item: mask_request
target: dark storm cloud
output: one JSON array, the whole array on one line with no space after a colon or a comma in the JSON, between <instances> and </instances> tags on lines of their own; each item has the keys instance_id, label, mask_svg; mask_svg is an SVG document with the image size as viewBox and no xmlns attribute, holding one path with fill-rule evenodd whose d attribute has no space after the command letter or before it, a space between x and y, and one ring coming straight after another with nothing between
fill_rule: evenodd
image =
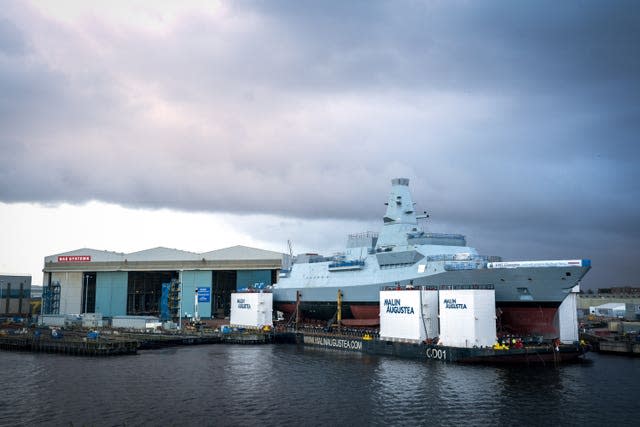
<instances>
[{"instance_id":1,"label":"dark storm cloud","mask_svg":"<svg viewBox=\"0 0 640 427\"><path fill-rule=\"evenodd\" d=\"M372 223L382 215L390 177L410 177L418 207L432 212L435 226L479 236L490 250L509 238L520 243L509 250L513 256L541 257L552 252L558 256L588 256L614 245L623 254L637 246L640 190L636 163L640 153L640 103L639 6L634 2L335 2L259 2L228 5L223 15L187 12L159 32L95 16L67 23L16 2L0 15L0 201L79 202L95 199L132 206L238 213L270 213L299 218L337 218ZM562 251L552 251L546 242L558 244Z\"/></svg>"},{"instance_id":2,"label":"dark storm cloud","mask_svg":"<svg viewBox=\"0 0 640 427\"><path fill-rule=\"evenodd\" d=\"M605 4L601 2L535 2L514 4L510 2L403 2L391 2L334 4L310 2L283 2L279 9L271 2L262 4L262 12L278 23L278 28L292 41L305 47L296 53L305 57L306 72L298 76L306 87L313 82L333 83L337 86L364 87L377 90L389 87L469 90L509 89L517 92L535 88L534 92L577 89L590 82L628 84L637 87L638 53L638 6L633 2L616 2Z\"/></svg>"}]
</instances>

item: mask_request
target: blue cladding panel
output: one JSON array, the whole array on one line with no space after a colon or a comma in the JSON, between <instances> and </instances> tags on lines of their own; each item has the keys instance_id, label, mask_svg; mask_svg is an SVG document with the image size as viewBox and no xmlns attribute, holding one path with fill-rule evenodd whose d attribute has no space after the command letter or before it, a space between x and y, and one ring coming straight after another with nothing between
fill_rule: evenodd
<instances>
[{"instance_id":1,"label":"blue cladding panel","mask_svg":"<svg viewBox=\"0 0 640 427\"><path fill-rule=\"evenodd\" d=\"M267 286L271 285L271 270L237 270L237 278L236 289L248 288L256 283L263 283Z\"/></svg>"},{"instance_id":2,"label":"blue cladding panel","mask_svg":"<svg viewBox=\"0 0 640 427\"><path fill-rule=\"evenodd\" d=\"M182 316L186 313L193 317L195 306L195 290L199 287L205 287L212 288L212 275L211 271L183 271L182 276ZM205 303L200 301L198 304L199 317L204 318L211 318L211 302Z\"/></svg>"},{"instance_id":3,"label":"blue cladding panel","mask_svg":"<svg viewBox=\"0 0 640 427\"><path fill-rule=\"evenodd\" d=\"M109 316L126 315L127 297L127 291L128 277L127 272L97 272L96 283L96 304L95 309L96 313L101 313L105 316Z\"/></svg>"}]
</instances>

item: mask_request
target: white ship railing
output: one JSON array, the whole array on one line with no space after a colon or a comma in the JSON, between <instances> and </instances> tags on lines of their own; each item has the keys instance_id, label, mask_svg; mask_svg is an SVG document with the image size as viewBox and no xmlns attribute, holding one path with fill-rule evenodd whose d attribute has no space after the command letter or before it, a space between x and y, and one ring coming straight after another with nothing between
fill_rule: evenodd
<instances>
[{"instance_id":1,"label":"white ship railing","mask_svg":"<svg viewBox=\"0 0 640 427\"><path fill-rule=\"evenodd\" d=\"M457 253L459 254L444 254L427 256L427 262L448 261L472 261L488 263L491 262L501 262L502 258L498 256L489 256L479 255L463 254Z\"/></svg>"}]
</instances>

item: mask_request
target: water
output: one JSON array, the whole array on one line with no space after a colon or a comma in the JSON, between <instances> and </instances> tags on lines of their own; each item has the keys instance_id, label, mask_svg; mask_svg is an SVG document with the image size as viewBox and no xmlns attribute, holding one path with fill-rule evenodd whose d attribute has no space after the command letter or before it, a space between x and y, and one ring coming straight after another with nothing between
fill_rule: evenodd
<instances>
[{"instance_id":1,"label":"water","mask_svg":"<svg viewBox=\"0 0 640 427\"><path fill-rule=\"evenodd\" d=\"M543 368L466 366L369 356L285 345L244 346L210 345L139 352L137 356L90 358L0 351L0 362L5 371L0 402L0 426L136 425L225 426L278 425L499 425L517 424L534 425L638 425L638 393L640 389L640 359L590 354L591 363Z\"/></svg>"}]
</instances>

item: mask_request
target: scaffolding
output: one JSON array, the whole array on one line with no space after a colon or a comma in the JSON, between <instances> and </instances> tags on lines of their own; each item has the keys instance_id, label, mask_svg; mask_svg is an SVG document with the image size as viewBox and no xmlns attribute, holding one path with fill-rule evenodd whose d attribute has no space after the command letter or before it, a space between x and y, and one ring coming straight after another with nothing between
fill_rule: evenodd
<instances>
[{"instance_id":1,"label":"scaffolding","mask_svg":"<svg viewBox=\"0 0 640 427\"><path fill-rule=\"evenodd\" d=\"M60 293L61 287L59 282L53 282L43 288L42 299L41 314L60 314Z\"/></svg>"},{"instance_id":2,"label":"scaffolding","mask_svg":"<svg viewBox=\"0 0 640 427\"><path fill-rule=\"evenodd\" d=\"M161 320L164 322L172 320L177 321L179 317L180 299L180 283L177 279L172 279L171 282L162 284L162 290L160 308L161 306Z\"/></svg>"}]
</instances>

